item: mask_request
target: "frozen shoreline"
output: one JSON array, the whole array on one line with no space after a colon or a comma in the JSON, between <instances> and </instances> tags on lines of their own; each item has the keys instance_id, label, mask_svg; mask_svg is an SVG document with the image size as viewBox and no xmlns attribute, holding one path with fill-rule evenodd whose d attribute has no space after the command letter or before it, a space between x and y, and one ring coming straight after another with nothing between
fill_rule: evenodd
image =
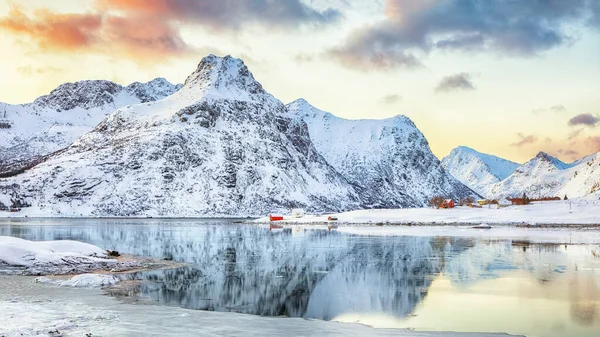
<instances>
[{"instance_id":1,"label":"frozen shoreline","mask_svg":"<svg viewBox=\"0 0 600 337\"><path fill-rule=\"evenodd\" d=\"M509 336L505 334L435 332L425 332L391 329L375 329L355 323L343 323L295 318L284 318L264 317L232 313L212 312L184 309L176 307L126 303L104 295L100 290L66 288L51 286L35 283L32 277L14 276L0 276L0 321L4 323L0 327L0 335L9 337L18 336L48 336L50 331L57 330L63 336L83 336L87 333L97 336L142 336L147 334L166 336L245 336L252 334L270 336L346 336L350 335L375 336L455 337L462 336L478 337L497 336Z\"/></svg>"},{"instance_id":2,"label":"frozen shoreline","mask_svg":"<svg viewBox=\"0 0 600 337\"><path fill-rule=\"evenodd\" d=\"M572 201L566 200L541 202L537 202L524 206L512 206L500 208L485 206L481 208L459 207L451 209L418 208L400 209L378 209L360 210L341 213L317 216L308 216L301 218L285 217L283 221L277 221L277 223L292 224L324 224L328 223L345 224L400 225L477 225L483 223L491 225L506 225L519 226L526 225L563 227L576 226L600 226L600 200L594 199L578 199ZM269 218L265 217L253 221L257 223L270 223ZM329 221L328 216L337 217L337 221Z\"/></svg>"},{"instance_id":3,"label":"frozen shoreline","mask_svg":"<svg viewBox=\"0 0 600 337\"><path fill-rule=\"evenodd\" d=\"M129 256L114 257L109 255L107 251L96 246L81 242L68 240L48 241L31 241L8 236L0 236L0 274L15 275L72 275L96 272L122 272L143 269L163 268L171 263L147 259L140 259Z\"/></svg>"}]
</instances>

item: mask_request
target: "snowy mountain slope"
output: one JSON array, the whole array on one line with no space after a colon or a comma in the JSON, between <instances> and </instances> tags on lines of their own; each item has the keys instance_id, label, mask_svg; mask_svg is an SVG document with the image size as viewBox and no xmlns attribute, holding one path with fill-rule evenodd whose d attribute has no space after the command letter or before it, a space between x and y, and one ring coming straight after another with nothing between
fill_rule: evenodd
<instances>
[{"instance_id":1,"label":"snowy mountain slope","mask_svg":"<svg viewBox=\"0 0 600 337\"><path fill-rule=\"evenodd\" d=\"M204 58L179 91L161 100L123 107L108 116L91 132L81 137L65 150L25 173L12 178L0 180L0 185L18 185L17 195L32 202L33 207L50 214L125 216L141 215L181 216L208 215L254 215L300 207L315 211L351 209L359 207L358 196L351 185L325 161L312 145L306 125L284 117L285 106L262 88L241 60L230 57L220 58L212 55Z\"/></svg>"},{"instance_id":2,"label":"snowy mountain slope","mask_svg":"<svg viewBox=\"0 0 600 337\"><path fill-rule=\"evenodd\" d=\"M520 164L491 155L485 154L464 146L459 146L451 151L449 155L443 158L441 162L443 167L453 176L461 182L476 192L483 196L488 196L492 186L511 175Z\"/></svg>"},{"instance_id":3,"label":"snowy mountain slope","mask_svg":"<svg viewBox=\"0 0 600 337\"><path fill-rule=\"evenodd\" d=\"M537 156L515 170L513 174L504 180L491 186L490 192L493 197L519 196L525 193L531 198L560 196L579 197L600 192L600 153L588 156L571 164L567 164L541 151Z\"/></svg>"},{"instance_id":4,"label":"snowy mountain slope","mask_svg":"<svg viewBox=\"0 0 600 337\"><path fill-rule=\"evenodd\" d=\"M432 196L441 195L458 199L475 194L445 172L438 160L431 152L425 138L409 118L402 116L381 120L346 120L315 108L302 98L287 105L288 116L299 122L305 122L308 126L311 138L320 154L340 173L357 188L366 207L383 208L424 206Z\"/></svg>"},{"instance_id":5,"label":"snowy mountain slope","mask_svg":"<svg viewBox=\"0 0 600 337\"><path fill-rule=\"evenodd\" d=\"M573 174L572 178L567 181L558 193L559 196L567 195L568 196L575 197L589 195L600 195L600 153L596 153L576 162L571 166L569 171Z\"/></svg>"},{"instance_id":6,"label":"snowy mountain slope","mask_svg":"<svg viewBox=\"0 0 600 337\"><path fill-rule=\"evenodd\" d=\"M158 100L170 95L179 89L182 85L173 85L163 78L158 78L146 83L135 82L125 87L109 81L97 80L62 84L48 95L37 98L34 102L20 105L12 105L0 102L0 118L6 113L6 119L12 126L7 129L0 129L0 173L24 166L40 157L64 148L69 145L80 136L90 131L111 112L120 107L132 104L144 103Z\"/></svg>"}]
</instances>

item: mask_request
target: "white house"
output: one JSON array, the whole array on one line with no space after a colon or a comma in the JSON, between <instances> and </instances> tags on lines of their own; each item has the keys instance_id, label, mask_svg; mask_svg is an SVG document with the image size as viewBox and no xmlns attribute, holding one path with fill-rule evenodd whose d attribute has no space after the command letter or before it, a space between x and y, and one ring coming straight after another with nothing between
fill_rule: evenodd
<instances>
[{"instance_id":1,"label":"white house","mask_svg":"<svg viewBox=\"0 0 600 337\"><path fill-rule=\"evenodd\" d=\"M298 209L292 209L292 218L303 218L306 214L304 209L296 208Z\"/></svg>"},{"instance_id":2,"label":"white house","mask_svg":"<svg viewBox=\"0 0 600 337\"><path fill-rule=\"evenodd\" d=\"M512 202L509 200L505 198L504 198L498 201L499 208L500 207L506 207L512 205Z\"/></svg>"}]
</instances>

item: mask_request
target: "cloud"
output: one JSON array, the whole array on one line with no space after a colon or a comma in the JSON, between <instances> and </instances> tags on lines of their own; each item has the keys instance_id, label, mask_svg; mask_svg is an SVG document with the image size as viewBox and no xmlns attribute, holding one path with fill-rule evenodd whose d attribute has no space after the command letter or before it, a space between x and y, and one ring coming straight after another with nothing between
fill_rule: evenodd
<instances>
[{"instance_id":1,"label":"cloud","mask_svg":"<svg viewBox=\"0 0 600 337\"><path fill-rule=\"evenodd\" d=\"M518 133L516 134L520 140L514 143L511 143L510 146L519 147L523 146L527 144L531 144L537 142L537 137L533 135L528 135L526 136L521 133Z\"/></svg>"},{"instance_id":2,"label":"cloud","mask_svg":"<svg viewBox=\"0 0 600 337\"><path fill-rule=\"evenodd\" d=\"M363 70L373 63L374 69L382 70L421 63L415 55L438 50L486 51L509 56L530 56L573 41L567 26L572 27L571 22L585 18L589 14L591 7L588 0L547 0L525 1L487 0L386 0L384 12L385 18L379 22L354 30L342 44L331 49L329 53L345 66ZM381 59L394 61L382 62L389 67L381 67Z\"/></svg>"},{"instance_id":3,"label":"cloud","mask_svg":"<svg viewBox=\"0 0 600 337\"><path fill-rule=\"evenodd\" d=\"M470 74L462 72L464 73L460 73L444 77L440 82L435 89L435 92L439 93L448 92L459 90L475 90L475 86L472 82Z\"/></svg>"},{"instance_id":4,"label":"cloud","mask_svg":"<svg viewBox=\"0 0 600 337\"><path fill-rule=\"evenodd\" d=\"M113 55L121 55L138 60L153 59L182 55L191 51L181 38L179 31L168 23L157 18L142 16L134 16L126 17L104 14L64 14L54 13L47 10L36 11L31 14L27 14L17 7L13 7L8 17L0 18L0 27L16 35L25 36L35 43L41 51L73 52L78 51L105 53Z\"/></svg>"},{"instance_id":5,"label":"cloud","mask_svg":"<svg viewBox=\"0 0 600 337\"><path fill-rule=\"evenodd\" d=\"M600 29L600 2L596 0L589 0L590 2L591 13L591 17L588 23L593 27Z\"/></svg>"},{"instance_id":6,"label":"cloud","mask_svg":"<svg viewBox=\"0 0 600 337\"><path fill-rule=\"evenodd\" d=\"M296 62L301 63L311 62L315 59L315 55L311 54L304 53L300 53L295 56L294 59Z\"/></svg>"},{"instance_id":7,"label":"cloud","mask_svg":"<svg viewBox=\"0 0 600 337\"><path fill-rule=\"evenodd\" d=\"M539 108L532 110L532 113L536 114L548 112L559 113L566 112L567 110L565 106L563 105L557 105L547 108Z\"/></svg>"},{"instance_id":8,"label":"cloud","mask_svg":"<svg viewBox=\"0 0 600 337\"><path fill-rule=\"evenodd\" d=\"M600 117L594 116L592 114L588 113L586 114L580 114L576 116L575 116L568 121L568 125L570 126L574 126L581 125L593 127L600 122Z\"/></svg>"},{"instance_id":9,"label":"cloud","mask_svg":"<svg viewBox=\"0 0 600 337\"><path fill-rule=\"evenodd\" d=\"M341 17L341 12L332 9L316 10L299 0L274 1L268 0L247 0L243 1L225 0L216 1L212 0L94 0L93 10L86 13L58 13L45 9L29 12L17 6L13 6L6 17L0 17L0 29L33 42L38 49L45 52L77 52L94 53L125 57L141 62L163 60L167 58L186 56L198 51L186 43L182 37L180 30L181 23L206 27L214 32L236 32L248 26L257 26L269 29L283 29L297 27L303 25L323 25L335 22Z\"/></svg>"},{"instance_id":10,"label":"cloud","mask_svg":"<svg viewBox=\"0 0 600 337\"><path fill-rule=\"evenodd\" d=\"M41 49L53 49L72 50L93 44L98 39L97 35L102 26L102 16L95 14L58 14L45 10L38 10L31 17L17 7L12 7L7 17L0 18L0 27L6 31L18 35L25 35L36 41Z\"/></svg>"},{"instance_id":11,"label":"cloud","mask_svg":"<svg viewBox=\"0 0 600 337\"><path fill-rule=\"evenodd\" d=\"M43 75L41 74L57 73L63 71L61 68L53 67L54 66L34 67L30 66L32 65L29 65L25 66L20 66L16 68L17 72L25 76L30 76L35 73L36 74Z\"/></svg>"},{"instance_id":12,"label":"cloud","mask_svg":"<svg viewBox=\"0 0 600 337\"><path fill-rule=\"evenodd\" d=\"M381 103L388 105L391 105L401 101L403 98L402 96L395 94L385 95L381 100Z\"/></svg>"},{"instance_id":13,"label":"cloud","mask_svg":"<svg viewBox=\"0 0 600 337\"><path fill-rule=\"evenodd\" d=\"M98 7L102 10L117 10L129 14L134 13L156 18L173 19L199 24L217 31L224 30L238 30L251 23L269 27L294 27L304 24L313 24L320 25L336 21L342 16L340 12L330 8L323 11L317 11L300 0L273 1L269 0L246 0L242 1L228 0L154 0L150 1L142 0L97 0Z\"/></svg>"},{"instance_id":14,"label":"cloud","mask_svg":"<svg viewBox=\"0 0 600 337\"><path fill-rule=\"evenodd\" d=\"M568 110L562 105L557 105L550 107L550 111L559 113L560 112L565 112Z\"/></svg>"},{"instance_id":15,"label":"cloud","mask_svg":"<svg viewBox=\"0 0 600 337\"><path fill-rule=\"evenodd\" d=\"M600 136L591 136L586 139L585 142L592 151L596 152L600 152Z\"/></svg>"},{"instance_id":16,"label":"cloud","mask_svg":"<svg viewBox=\"0 0 600 337\"><path fill-rule=\"evenodd\" d=\"M571 140L578 137L584 129L582 128L580 128L570 133L568 137L568 140Z\"/></svg>"},{"instance_id":17,"label":"cloud","mask_svg":"<svg viewBox=\"0 0 600 337\"><path fill-rule=\"evenodd\" d=\"M379 71L397 68L402 68L411 69L424 67L421 62L414 54L391 50L393 51L383 50L373 50L356 48L351 46L343 46L343 47L331 49L326 54L344 66L353 69L367 72L372 71Z\"/></svg>"},{"instance_id":18,"label":"cloud","mask_svg":"<svg viewBox=\"0 0 600 337\"><path fill-rule=\"evenodd\" d=\"M580 153L578 151L571 149L563 149L561 148L556 151L557 154L563 155L568 157L572 159L576 159L580 157Z\"/></svg>"}]
</instances>

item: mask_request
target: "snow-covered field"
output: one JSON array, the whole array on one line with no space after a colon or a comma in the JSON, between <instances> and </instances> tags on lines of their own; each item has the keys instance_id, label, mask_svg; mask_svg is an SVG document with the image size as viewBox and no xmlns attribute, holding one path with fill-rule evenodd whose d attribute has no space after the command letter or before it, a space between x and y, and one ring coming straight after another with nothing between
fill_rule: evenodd
<instances>
[{"instance_id":1,"label":"snow-covered field","mask_svg":"<svg viewBox=\"0 0 600 337\"><path fill-rule=\"evenodd\" d=\"M121 271L144 267L145 261L112 259L108 256L107 251L96 246L80 242L67 240L36 242L12 237L0 236L0 274L38 275L59 274L77 274L100 270Z\"/></svg>"},{"instance_id":2,"label":"snow-covered field","mask_svg":"<svg viewBox=\"0 0 600 337\"><path fill-rule=\"evenodd\" d=\"M485 206L481 208L459 207L451 209L418 208L396 209L360 210L330 215L337 217L336 223L345 224L478 224L482 223L493 224L535 224L540 225L547 224L570 225L600 225L600 200L593 198L583 198L575 200L538 202L524 206L511 206L503 208L489 207ZM307 224L328 222L329 214L320 216L308 216L301 218L285 217L284 223L290 223ZM268 222L270 218L266 217L255 221L259 223Z\"/></svg>"},{"instance_id":3,"label":"snow-covered field","mask_svg":"<svg viewBox=\"0 0 600 337\"><path fill-rule=\"evenodd\" d=\"M59 331L53 335L72 336L84 336L89 333L96 337L105 336L244 336L252 335L267 336L506 336L502 334L481 334L424 332L390 329L373 329L359 324L331 322L293 318L272 318L241 314L199 311L166 306L140 305L124 303L114 298L103 296L101 291L47 286L34 282L32 277L0 276L0 336L52 336L51 332Z\"/></svg>"}]
</instances>

